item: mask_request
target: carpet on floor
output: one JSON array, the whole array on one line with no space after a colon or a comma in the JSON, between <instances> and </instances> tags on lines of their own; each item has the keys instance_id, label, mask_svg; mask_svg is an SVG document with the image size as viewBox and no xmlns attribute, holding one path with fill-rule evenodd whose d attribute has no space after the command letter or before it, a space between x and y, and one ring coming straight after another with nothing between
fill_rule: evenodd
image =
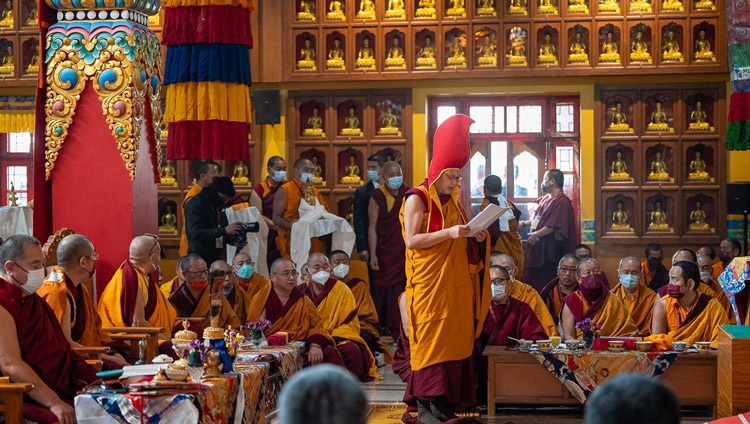
<instances>
[{"instance_id":1,"label":"carpet on floor","mask_svg":"<svg viewBox=\"0 0 750 424\"><path fill-rule=\"evenodd\" d=\"M403 403L389 404L369 404L368 411L367 424L399 424L403 422L402 420L407 409L407 405ZM460 418L457 420L450 420L457 423L472 422L477 422L472 418L479 418L480 416L479 412L474 410L458 413L457 414ZM416 417L416 412L411 416Z\"/></svg>"}]
</instances>

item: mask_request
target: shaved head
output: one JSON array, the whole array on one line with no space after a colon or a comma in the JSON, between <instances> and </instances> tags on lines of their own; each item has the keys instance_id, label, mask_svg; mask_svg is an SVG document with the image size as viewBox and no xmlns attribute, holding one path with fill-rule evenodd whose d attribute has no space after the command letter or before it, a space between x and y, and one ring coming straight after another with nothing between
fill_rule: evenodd
<instances>
[{"instance_id":1,"label":"shaved head","mask_svg":"<svg viewBox=\"0 0 750 424\"><path fill-rule=\"evenodd\" d=\"M211 264L210 269L212 271L217 271L215 270L224 271L228 273L232 270L231 269L229 265L226 261L222 260L216 260Z\"/></svg>"},{"instance_id":2,"label":"shaved head","mask_svg":"<svg viewBox=\"0 0 750 424\"><path fill-rule=\"evenodd\" d=\"M72 234L63 238L58 245L56 253L57 261L60 268L64 271L69 267L76 264L81 257L92 254L94 250L94 247L92 243L86 236L79 234Z\"/></svg>"},{"instance_id":3,"label":"shaved head","mask_svg":"<svg viewBox=\"0 0 750 424\"><path fill-rule=\"evenodd\" d=\"M634 256L628 256L623 258L622 258L619 264L618 268L622 269L624 265L628 265L632 266L635 265L639 267L640 268L640 259Z\"/></svg>"},{"instance_id":4,"label":"shaved head","mask_svg":"<svg viewBox=\"0 0 750 424\"><path fill-rule=\"evenodd\" d=\"M156 237L147 235L135 237L131 242L129 249L129 253L130 261L137 265L144 267L144 265L148 265L152 255L160 253L160 247ZM154 271L152 269L148 272Z\"/></svg>"},{"instance_id":5,"label":"shaved head","mask_svg":"<svg viewBox=\"0 0 750 424\"><path fill-rule=\"evenodd\" d=\"M316 252L309 255L307 262L307 265L310 266L315 262L322 259L323 261L328 262L328 258L324 254Z\"/></svg>"},{"instance_id":6,"label":"shaved head","mask_svg":"<svg viewBox=\"0 0 750 424\"><path fill-rule=\"evenodd\" d=\"M275 273L283 263L290 263L294 268L294 264L290 259L284 258L279 258L274 261L271 266L270 271L271 273Z\"/></svg>"}]
</instances>

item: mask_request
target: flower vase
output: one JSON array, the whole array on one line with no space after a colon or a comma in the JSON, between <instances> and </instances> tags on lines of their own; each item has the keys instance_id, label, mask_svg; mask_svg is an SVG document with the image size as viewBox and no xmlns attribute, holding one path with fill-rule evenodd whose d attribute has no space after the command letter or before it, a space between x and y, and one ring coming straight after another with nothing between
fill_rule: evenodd
<instances>
[{"instance_id":1,"label":"flower vase","mask_svg":"<svg viewBox=\"0 0 750 424\"><path fill-rule=\"evenodd\" d=\"M593 345L594 341L594 332L592 331L584 331L582 335L582 342L584 347L587 351L590 350Z\"/></svg>"},{"instance_id":2,"label":"flower vase","mask_svg":"<svg viewBox=\"0 0 750 424\"><path fill-rule=\"evenodd\" d=\"M250 338L252 343L255 347L256 349L259 348L262 341L263 337L262 331L258 328L253 328L250 333Z\"/></svg>"}]
</instances>

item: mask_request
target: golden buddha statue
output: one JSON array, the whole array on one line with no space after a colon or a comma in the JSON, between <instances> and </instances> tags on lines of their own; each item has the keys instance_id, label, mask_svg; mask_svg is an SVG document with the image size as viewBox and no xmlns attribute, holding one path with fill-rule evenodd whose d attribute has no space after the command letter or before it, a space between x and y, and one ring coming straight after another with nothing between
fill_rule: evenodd
<instances>
[{"instance_id":1,"label":"golden buddha statue","mask_svg":"<svg viewBox=\"0 0 750 424\"><path fill-rule=\"evenodd\" d=\"M404 0L388 0L388 7L385 14L385 19L405 19L406 17Z\"/></svg>"},{"instance_id":2,"label":"golden buddha statue","mask_svg":"<svg viewBox=\"0 0 750 424\"><path fill-rule=\"evenodd\" d=\"M344 52L340 45L340 41L338 38L334 38L334 47L329 51L327 60L326 61L326 69L335 70L344 70L346 69L344 57Z\"/></svg>"},{"instance_id":3,"label":"golden buddha statue","mask_svg":"<svg viewBox=\"0 0 750 424\"><path fill-rule=\"evenodd\" d=\"M326 15L326 19L331 20L340 20L345 21L346 17L344 12L343 5L344 2L339 0L331 0L329 5L329 9Z\"/></svg>"},{"instance_id":4,"label":"golden buddha statue","mask_svg":"<svg viewBox=\"0 0 750 424\"><path fill-rule=\"evenodd\" d=\"M688 181L707 181L714 182L714 178L710 176L707 170L706 162L701 158L701 151L696 151L694 155L694 159L690 162L689 166L689 170Z\"/></svg>"},{"instance_id":5,"label":"golden buddha statue","mask_svg":"<svg viewBox=\"0 0 750 424\"><path fill-rule=\"evenodd\" d=\"M5 28L12 28L14 25L13 8L11 0L7 0L5 9L0 16L0 27Z\"/></svg>"},{"instance_id":6,"label":"golden buddha statue","mask_svg":"<svg viewBox=\"0 0 750 424\"><path fill-rule=\"evenodd\" d=\"M355 65L355 69L368 70L376 70L376 64L374 50L370 46L370 42L369 38L364 38L362 42L362 46L359 50L357 55L357 59Z\"/></svg>"},{"instance_id":7,"label":"golden buddha statue","mask_svg":"<svg viewBox=\"0 0 750 424\"><path fill-rule=\"evenodd\" d=\"M299 9L295 18L299 21L316 21L316 0L300 0Z\"/></svg>"},{"instance_id":8,"label":"golden buddha statue","mask_svg":"<svg viewBox=\"0 0 750 424\"><path fill-rule=\"evenodd\" d=\"M623 208L623 202L618 200L616 205L617 209L613 212L612 219L612 223L610 226L611 231L622 232L631 232L635 230L629 225L629 216L627 212Z\"/></svg>"},{"instance_id":9,"label":"golden buddha statue","mask_svg":"<svg viewBox=\"0 0 750 424\"><path fill-rule=\"evenodd\" d=\"M250 181L248 177L248 169L244 162L240 161L235 164L233 170L233 175L231 181L236 185L250 185Z\"/></svg>"},{"instance_id":10,"label":"golden buddha statue","mask_svg":"<svg viewBox=\"0 0 750 424\"><path fill-rule=\"evenodd\" d=\"M388 69L406 69L406 64L403 49L399 45L399 37L394 37L392 41L392 45L389 50L385 62L385 67Z\"/></svg>"},{"instance_id":11,"label":"golden buddha statue","mask_svg":"<svg viewBox=\"0 0 750 424\"><path fill-rule=\"evenodd\" d=\"M677 0L664 0L661 9L664 11L684 11L684 7L681 1Z\"/></svg>"},{"instance_id":12,"label":"golden buddha statue","mask_svg":"<svg viewBox=\"0 0 750 424\"><path fill-rule=\"evenodd\" d=\"M650 213L648 229L651 231L666 231L673 232L674 230L668 226L667 217L666 212L661 209L662 204L661 201L656 201L654 210Z\"/></svg>"},{"instance_id":13,"label":"golden buddha statue","mask_svg":"<svg viewBox=\"0 0 750 424\"><path fill-rule=\"evenodd\" d=\"M613 40L613 35L611 31L606 32L606 38L602 45L601 52L599 58L599 62L604 63L621 63L620 55L618 51L618 46Z\"/></svg>"},{"instance_id":14,"label":"golden buddha statue","mask_svg":"<svg viewBox=\"0 0 750 424\"><path fill-rule=\"evenodd\" d=\"M574 37L574 41L570 44L568 62L572 64L589 64L589 58L587 52L587 46L583 40L581 32L576 32Z\"/></svg>"},{"instance_id":15,"label":"golden buddha statue","mask_svg":"<svg viewBox=\"0 0 750 424\"><path fill-rule=\"evenodd\" d=\"M705 30L701 29L698 34L698 38L695 42L694 55L694 60L697 62L715 62L716 60L715 54L712 52L712 48L709 40L705 38L706 34Z\"/></svg>"},{"instance_id":16,"label":"golden buddha statue","mask_svg":"<svg viewBox=\"0 0 750 424\"><path fill-rule=\"evenodd\" d=\"M359 166L355 163L355 155L351 154L349 157L349 162L346 167L345 170L346 175L341 179L341 184L353 184L360 185L362 184L362 180L360 176L360 170Z\"/></svg>"},{"instance_id":17,"label":"golden buddha statue","mask_svg":"<svg viewBox=\"0 0 750 424\"><path fill-rule=\"evenodd\" d=\"M568 10L567 8L568 13L577 14L588 14L589 12L588 3L587 5L586 0L569 0Z\"/></svg>"},{"instance_id":18,"label":"golden buddha statue","mask_svg":"<svg viewBox=\"0 0 750 424\"><path fill-rule=\"evenodd\" d=\"M416 62L417 68L436 68L436 54L434 46L432 44L432 39L430 36L426 36L424 40L424 45L420 48Z\"/></svg>"},{"instance_id":19,"label":"golden buddha statue","mask_svg":"<svg viewBox=\"0 0 750 424\"><path fill-rule=\"evenodd\" d=\"M435 19L436 15L435 0L419 0L418 7L416 11L416 18L428 18Z\"/></svg>"},{"instance_id":20,"label":"golden buddha statue","mask_svg":"<svg viewBox=\"0 0 750 424\"><path fill-rule=\"evenodd\" d=\"M664 111L662 110L662 106L661 102L657 101L655 106L655 110L652 112L650 121L647 127L647 131L673 131L673 128L669 127L668 121L668 117Z\"/></svg>"},{"instance_id":21,"label":"golden buddha statue","mask_svg":"<svg viewBox=\"0 0 750 424\"><path fill-rule=\"evenodd\" d=\"M666 164L662 158L662 153L657 151L653 160L650 165L650 172L647 178L648 181L666 181L673 182L675 179L671 178L667 170Z\"/></svg>"},{"instance_id":22,"label":"golden buddha statue","mask_svg":"<svg viewBox=\"0 0 750 424\"><path fill-rule=\"evenodd\" d=\"M313 71L317 70L316 61L316 53L312 46L312 42L310 38L306 38L304 42L304 46L300 52L300 60L297 61L297 66L298 70L309 70Z\"/></svg>"},{"instance_id":23,"label":"golden buddha statue","mask_svg":"<svg viewBox=\"0 0 750 424\"><path fill-rule=\"evenodd\" d=\"M345 127L341 131L341 135L346 136L362 136L364 135L360 127L360 121L356 114L356 111L354 107L349 107L349 115L344 119Z\"/></svg>"},{"instance_id":24,"label":"golden buddha statue","mask_svg":"<svg viewBox=\"0 0 750 424\"><path fill-rule=\"evenodd\" d=\"M30 26L37 26L38 24L38 10L36 2L32 2L27 20L25 25Z\"/></svg>"},{"instance_id":25,"label":"golden buddha statue","mask_svg":"<svg viewBox=\"0 0 750 424\"><path fill-rule=\"evenodd\" d=\"M511 0L508 11L508 15L528 15L528 10L527 5L525 0Z\"/></svg>"},{"instance_id":26,"label":"golden buddha statue","mask_svg":"<svg viewBox=\"0 0 750 424\"><path fill-rule=\"evenodd\" d=\"M448 54L446 58L446 65L456 67L466 67L466 63L464 46L461 43L460 37L458 35L454 35L453 41L449 47Z\"/></svg>"},{"instance_id":27,"label":"golden buddha statue","mask_svg":"<svg viewBox=\"0 0 750 424\"><path fill-rule=\"evenodd\" d=\"M497 16L497 12L494 6L494 0L477 0L477 7L475 13L478 16Z\"/></svg>"},{"instance_id":28,"label":"golden buddha statue","mask_svg":"<svg viewBox=\"0 0 750 424\"><path fill-rule=\"evenodd\" d=\"M35 42L34 47L34 52L28 66L26 67L25 74L37 74L39 71L39 47Z\"/></svg>"},{"instance_id":29,"label":"golden buddha statue","mask_svg":"<svg viewBox=\"0 0 750 424\"><path fill-rule=\"evenodd\" d=\"M318 107L313 107L312 114L307 120L308 127L304 129L303 135L308 136L316 136L325 137L325 133L323 130L323 124L324 124L322 116L319 115L319 111Z\"/></svg>"},{"instance_id":30,"label":"golden buddha statue","mask_svg":"<svg viewBox=\"0 0 750 424\"><path fill-rule=\"evenodd\" d=\"M607 179L609 181L621 181L632 182L633 179L628 172L628 167L626 162L623 158L622 150L618 149L616 153L616 159L612 163L611 168L611 172Z\"/></svg>"},{"instance_id":31,"label":"golden buddha statue","mask_svg":"<svg viewBox=\"0 0 750 424\"><path fill-rule=\"evenodd\" d=\"M631 43L630 61L638 63L652 63L652 58L648 50L648 45L643 39L643 32L639 30L635 32L634 40Z\"/></svg>"},{"instance_id":32,"label":"golden buddha statue","mask_svg":"<svg viewBox=\"0 0 750 424\"><path fill-rule=\"evenodd\" d=\"M7 48L6 54L3 56L2 63L0 66L0 76L14 76L15 72L14 59L13 48L11 44Z\"/></svg>"},{"instance_id":33,"label":"golden buddha statue","mask_svg":"<svg viewBox=\"0 0 750 424\"><path fill-rule=\"evenodd\" d=\"M398 126L398 116L393 113L393 107L388 106L384 112L382 112L380 120L382 125L377 132L378 135L394 135L401 136L402 132Z\"/></svg>"},{"instance_id":34,"label":"golden buddha statue","mask_svg":"<svg viewBox=\"0 0 750 424\"><path fill-rule=\"evenodd\" d=\"M558 59L556 55L556 49L555 45L551 41L551 36L549 32L545 32L544 39L540 45L539 54L537 60L539 64L545 64L558 65Z\"/></svg>"},{"instance_id":35,"label":"golden buddha statue","mask_svg":"<svg viewBox=\"0 0 750 424\"><path fill-rule=\"evenodd\" d=\"M526 45L525 34L521 31L514 31L517 27L511 30L511 45L507 57L508 61L511 66L527 66Z\"/></svg>"},{"instance_id":36,"label":"golden buddha statue","mask_svg":"<svg viewBox=\"0 0 750 424\"><path fill-rule=\"evenodd\" d=\"M497 63L496 46L491 37L485 35L484 40L484 44L478 47L477 52L477 63L479 67L496 67Z\"/></svg>"},{"instance_id":37,"label":"golden buddha statue","mask_svg":"<svg viewBox=\"0 0 750 424\"><path fill-rule=\"evenodd\" d=\"M466 17L465 0L450 0L450 7L446 10L446 15L450 17Z\"/></svg>"},{"instance_id":38,"label":"golden buddha statue","mask_svg":"<svg viewBox=\"0 0 750 424\"><path fill-rule=\"evenodd\" d=\"M608 13L620 13L620 5L618 0L605 0L598 5L598 11Z\"/></svg>"},{"instance_id":39,"label":"golden buddha statue","mask_svg":"<svg viewBox=\"0 0 750 424\"><path fill-rule=\"evenodd\" d=\"M538 8L538 14L546 14L557 15L560 13L555 5L551 3L551 0L541 0L540 4Z\"/></svg>"},{"instance_id":40,"label":"golden buddha statue","mask_svg":"<svg viewBox=\"0 0 750 424\"><path fill-rule=\"evenodd\" d=\"M714 11L716 10L716 6L713 0L696 0L694 4L694 10L708 11L706 10Z\"/></svg>"},{"instance_id":41,"label":"golden buddha statue","mask_svg":"<svg viewBox=\"0 0 750 424\"><path fill-rule=\"evenodd\" d=\"M158 232L161 234L167 234L174 235L178 234L177 229L177 218L172 209L171 205L168 205L165 213L162 217L160 225L158 227Z\"/></svg>"},{"instance_id":42,"label":"golden buddha statue","mask_svg":"<svg viewBox=\"0 0 750 424\"><path fill-rule=\"evenodd\" d=\"M629 125L627 121L627 117L626 113L622 109L622 105L621 101L617 101L615 107L611 111L611 119L610 124L607 131L620 132L632 132L633 130Z\"/></svg>"},{"instance_id":43,"label":"golden buddha statue","mask_svg":"<svg viewBox=\"0 0 750 424\"><path fill-rule=\"evenodd\" d=\"M711 124L707 122L707 114L702 108L702 101L697 101L695 105L695 109L691 112L690 117L690 122L688 130L697 131L714 131L714 128L709 125Z\"/></svg>"},{"instance_id":44,"label":"golden buddha statue","mask_svg":"<svg viewBox=\"0 0 750 424\"><path fill-rule=\"evenodd\" d=\"M680 52L680 48L678 42L674 38L674 32L670 30L666 32L665 39L662 44L662 58L664 62L683 62L684 60L682 53Z\"/></svg>"},{"instance_id":45,"label":"golden buddha statue","mask_svg":"<svg viewBox=\"0 0 750 424\"><path fill-rule=\"evenodd\" d=\"M694 210L690 212L689 218L691 222L689 225L689 231L708 231L712 232L716 231L706 222L706 213L702 209L702 204L700 201L696 201L695 208Z\"/></svg>"},{"instance_id":46,"label":"golden buddha statue","mask_svg":"<svg viewBox=\"0 0 750 424\"><path fill-rule=\"evenodd\" d=\"M176 172L173 161L166 161L164 166L161 171L160 181L160 185L165 186L172 186L177 187L176 176Z\"/></svg>"},{"instance_id":47,"label":"golden buddha statue","mask_svg":"<svg viewBox=\"0 0 750 424\"><path fill-rule=\"evenodd\" d=\"M652 13L652 6L649 0L630 0L630 12L648 13Z\"/></svg>"},{"instance_id":48,"label":"golden buddha statue","mask_svg":"<svg viewBox=\"0 0 750 424\"><path fill-rule=\"evenodd\" d=\"M375 0L361 0L360 8L356 16L357 19L368 20L376 20Z\"/></svg>"},{"instance_id":49,"label":"golden buddha statue","mask_svg":"<svg viewBox=\"0 0 750 424\"><path fill-rule=\"evenodd\" d=\"M326 182L323 178L324 171L322 167L318 162L318 156L316 155L311 158L313 166L313 178L312 183L317 185L326 186ZM307 202L312 205L313 203Z\"/></svg>"}]
</instances>

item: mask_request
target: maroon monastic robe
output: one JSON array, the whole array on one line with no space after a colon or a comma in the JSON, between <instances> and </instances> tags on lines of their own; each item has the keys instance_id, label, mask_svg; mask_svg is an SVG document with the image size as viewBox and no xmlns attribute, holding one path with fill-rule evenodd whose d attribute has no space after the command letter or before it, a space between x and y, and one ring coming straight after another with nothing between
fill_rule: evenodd
<instances>
[{"instance_id":1,"label":"maroon monastic robe","mask_svg":"<svg viewBox=\"0 0 750 424\"><path fill-rule=\"evenodd\" d=\"M492 304L486 318L481 338L483 346L491 345L508 346L515 345L516 342L508 339L508 337L531 340L544 340L548 338L541 323L534 312L528 304L515 298L508 297L506 304Z\"/></svg>"}]
</instances>

